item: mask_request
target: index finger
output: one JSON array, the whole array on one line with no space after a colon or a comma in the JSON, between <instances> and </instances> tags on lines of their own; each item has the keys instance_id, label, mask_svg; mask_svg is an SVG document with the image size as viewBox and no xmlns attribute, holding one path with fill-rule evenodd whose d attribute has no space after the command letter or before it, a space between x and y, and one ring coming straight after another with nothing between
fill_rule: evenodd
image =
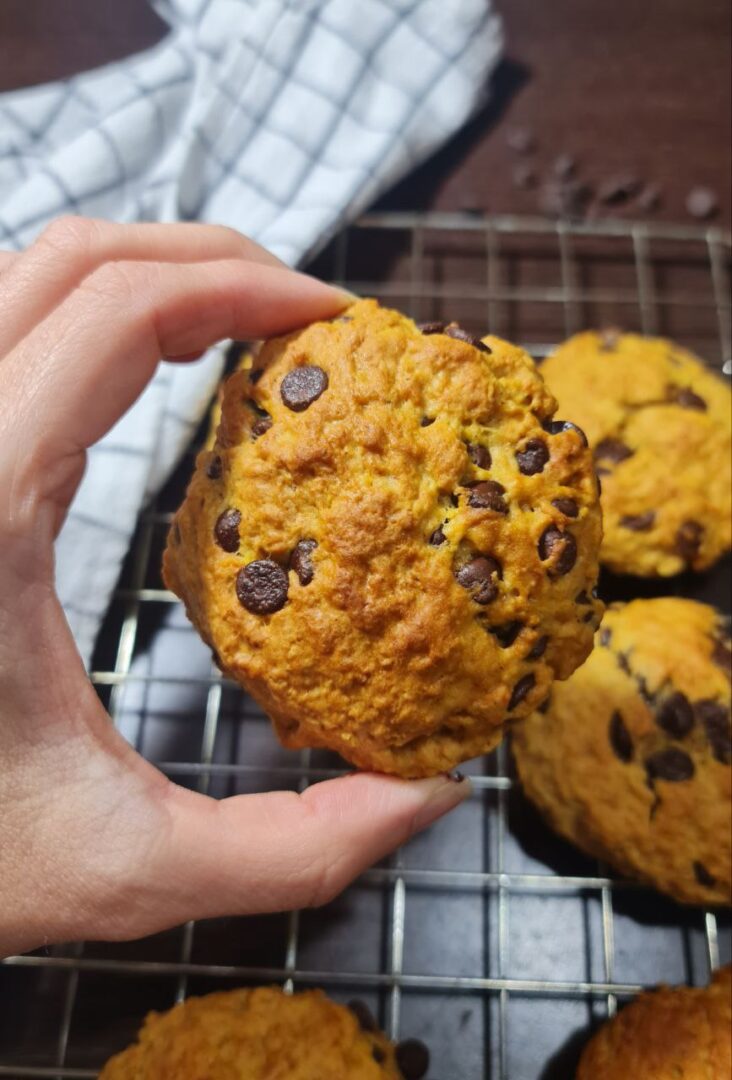
<instances>
[{"instance_id":1,"label":"index finger","mask_svg":"<svg viewBox=\"0 0 732 1080\"><path fill-rule=\"evenodd\" d=\"M0 298L0 353L10 350L74 290L88 276L108 262L123 261L177 262L188 263L237 258L269 265L284 266L278 258L247 237L228 227L195 223L155 223L123 224L67 215L53 221L30 247L9 260Z\"/></svg>"},{"instance_id":2,"label":"index finger","mask_svg":"<svg viewBox=\"0 0 732 1080\"><path fill-rule=\"evenodd\" d=\"M152 375L161 356L180 356L197 352L223 338L265 337L292 330L314 320L332 317L351 302L351 297L309 276L280 267L235 260L219 260L208 264L109 263L89 277L7 356L4 367L6 425L11 427L17 454L22 446L29 462L38 463L39 459L52 460L95 443L137 398Z\"/></svg>"}]
</instances>

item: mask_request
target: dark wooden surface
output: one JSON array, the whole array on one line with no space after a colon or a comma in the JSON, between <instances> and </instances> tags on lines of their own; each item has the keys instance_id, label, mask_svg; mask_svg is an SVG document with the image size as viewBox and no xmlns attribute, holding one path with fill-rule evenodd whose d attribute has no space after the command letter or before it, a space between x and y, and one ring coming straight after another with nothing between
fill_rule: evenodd
<instances>
[{"instance_id":1,"label":"dark wooden surface","mask_svg":"<svg viewBox=\"0 0 732 1080\"><path fill-rule=\"evenodd\" d=\"M595 184L626 168L661 185L664 195L658 219L685 220L684 198L693 185L704 184L716 191L720 201L720 220L729 224L732 177L730 146L730 0L557 0L496 0L506 25L506 59L495 76L492 102L446 149L381 201L382 205L414 208L485 209L496 212L533 213L537 208L538 192L517 190L511 176L518 157L506 145L506 134L515 125L528 125L537 135L538 147L533 160L541 177L547 174L560 151L575 155L582 177ZM143 0L0 0L0 90L58 78L147 47L163 37L167 29Z\"/></svg>"}]
</instances>

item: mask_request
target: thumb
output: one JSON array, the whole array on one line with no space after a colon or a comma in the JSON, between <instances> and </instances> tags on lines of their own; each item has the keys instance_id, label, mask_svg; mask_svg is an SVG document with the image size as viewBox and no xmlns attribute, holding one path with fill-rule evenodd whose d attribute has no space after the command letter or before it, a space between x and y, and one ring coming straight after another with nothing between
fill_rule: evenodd
<instances>
[{"instance_id":1,"label":"thumb","mask_svg":"<svg viewBox=\"0 0 732 1080\"><path fill-rule=\"evenodd\" d=\"M145 872L151 875L144 888L135 891L145 909L126 914L136 922L127 936L149 933L188 919L282 910L321 905L333 898L358 874L471 795L471 783L457 773L412 782L376 774L358 773L310 786L302 794L283 792L238 796L219 801L172 785L168 793L169 830L160 861L146 863Z\"/></svg>"}]
</instances>

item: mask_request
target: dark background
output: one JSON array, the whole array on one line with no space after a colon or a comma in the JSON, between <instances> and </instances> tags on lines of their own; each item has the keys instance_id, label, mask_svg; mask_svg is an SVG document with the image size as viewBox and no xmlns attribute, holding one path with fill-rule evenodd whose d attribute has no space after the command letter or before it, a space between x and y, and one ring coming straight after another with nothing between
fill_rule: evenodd
<instances>
[{"instance_id":1,"label":"dark background","mask_svg":"<svg viewBox=\"0 0 732 1080\"><path fill-rule=\"evenodd\" d=\"M582 176L595 185L626 168L663 188L663 203L654 215L660 220L685 220L685 196L696 184L712 187L720 202L720 221L729 225L731 176L730 127L731 18L728 0L551 0L495 0L506 22L506 58L494 77L493 102L440 154L382 202L384 206L420 209L485 209L496 212L534 213L537 209L537 192L517 190L511 176L518 157L506 144L506 132L517 125L529 125L539 140L534 160L540 175L547 172L557 154L564 151L576 157ZM0 0L0 90L53 80L140 50L163 38L167 28L142 0ZM612 213L639 214L630 207Z\"/></svg>"}]
</instances>

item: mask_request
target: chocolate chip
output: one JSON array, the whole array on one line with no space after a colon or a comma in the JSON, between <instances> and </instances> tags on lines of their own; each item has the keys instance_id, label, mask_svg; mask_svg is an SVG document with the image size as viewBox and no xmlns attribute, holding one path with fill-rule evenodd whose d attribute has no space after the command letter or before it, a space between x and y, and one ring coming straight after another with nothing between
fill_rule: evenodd
<instances>
[{"instance_id":1,"label":"chocolate chip","mask_svg":"<svg viewBox=\"0 0 732 1080\"><path fill-rule=\"evenodd\" d=\"M492 461L490 452L487 447L476 443L468 443L467 446L468 455L472 463L478 467L487 470L491 468Z\"/></svg>"},{"instance_id":2,"label":"chocolate chip","mask_svg":"<svg viewBox=\"0 0 732 1080\"><path fill-rule=\"evenodd\" d=\"M601 646L608 647L610 644L612 637L612 633L610 629L606 627L601 629L599 636L599 643Z\"/></svg>"},{"instance_id":3,"label":"chocolate chip","mask_svg":"<svg viewBox=\"0 0 732 1080\"><path fill-rule=\"evenodd\" d=\"M468 343L480 351L489 354L491 353L491 349L479 338L472 335L455 323L449 323L445 329L445 334L455 339Z\"/></svg>"},{"instance_id":4,"label":"chocolate chip","mask_svg":"<svg viewBox=\"0 0 732 1080\"><path fill-rule=\"evenodd\" d=\"M531 660L538 660L544 655L549 641L549 635L543 635L537 639L531 649L527 654L526 659Z\"/></svg>"},{"instance_id":5,"label":"chocolate chip","mask_svg":"<svg viewBox=\"0 0 732 1080\"><path fill-rule=\"evenodd\" d=\"M703 700L696 703L694 707L696 713L701 722L714 757L722 764L729 764L732 760L732 731L729 712L724 706L714 700Z\"/></svg>"},{"instance_id":6,"label":"chocolate chip","mask_svg":"<svg viewBox=\"0 0 732 1080\"><path fill-rule=\"evenodd\" d=\"M582 181L569 178L559 178L548 181L541 189L539 201L539 208L541 212L549 216L578 220L582 218L592 197L592 190L590 186Z\"/></svg>"},{"instance_id":7,"label":"chocolate chip","mask_svg":"<svg viewBox=\"0 0 732 1080\"><path fill-rule=\"evenodd\" d=\"M251 429L252 436L256 439L262 435L273 426L273 421L271 417L267 415L268 416L259 416L253 423Z\"/></svg>"},{"instance_id":8,"label":"chocolate chip","mask_svg":"<svg viewBox=\"0 0 732 1080\"><path fill-rule=\"evenodd\" d=\"M555 576L563 576L570 572L575 564L577 557L577 545L574 536L568 532L564 532L552 525L545 530L539 541L538 548L539 556L542 561L554 560L550 572Z\"/></svg>"},{"instance_id":9,"label":"chocolate chip","mask_svg":"<svg viewBox=\"0 0 732 1080\"><path fill-rule=\"evenodd\" d=\"M506 143L510 149L518 153L528 153L534 150L536 146L536 137L532 129L524 126L517 126L509 129L506 134Z\"/></svg>"},{"instance_id":10,"label":"chocolate chip","mask_svg":"<svg viewBox=\"0 0 732 1080\"><path fill-rule=\"evenodd\" d=\"M423 428L430 426L434 423L434 417L423 416L420 421L420 426Z\"/></svg>"},{"instance_id":11,"label":"chocolate chip","mask_svg":"<svg viewBox=\"0 0 732 1080\"><path fill-rule=\"evenodd\" d=\"M636 680L639 693L648 706L653 706L655 702L655 696L649 691L645 677L641 676L636 676Z\"/></svg>"},{"instance_id":12,"label":"chocolate chip","mask_svg":"<svg viewBox=\"0 0 732 1080\"><path fill-rule=\"evenodd\" d=\"M643 532L651 529L655 521L655 511L648 511L637 515L625 515L620 518L620 526L633 531Z\"/></svg>"},{"instance_id":13,"label":"chocolate chip","mask_svg":"<svg viewBox=\"0 0 732 1080\"><path fill-rule=\"evenodd\" d=\"M547 420L542 423L543 429L553 435L572 430L576 432L580 438L584 446L588 446L588 441L585 433L579 426L570 421L560 420Z\"/></svg>"},{"instance_id":14,"label":"chocolate chip","mask_svg":"<svg viewBox=\"0 0 732 1080\"><path fill-rule=\"evenodd\" d=\"M527 190L535 187L537 183L537 174L533 167L527 163L522 162L515 166L512 172L513 185L517 188L523 190Z\"/></svg>"},{"instance_id":15,"label":"chocolate chip","mask_svg":"<svg viewBox=\"0 0 732 1080\"><path fill-rule=\"evenodd\" d=\"M378 1025L376 1020L366 1003L360 999L354 999L347 1002L347 1007L354 1015L361 1029L366 1032L374 1032L378 1031Z\"/></svg>"},{"instance_id":16,"label":"chocolate chip","mask_svg":"<svg viewBox=\"0 0 732 1080\"><path fill-rule=\"evenodd\" d=\"M542 439L532 438L526 443L524 449L516 453L516 459L521 473L525 475L533 475L542 472L550 456L546 443Z\"/></svg>"},{"instance_id":17,"label":"chocolate chip","mask_svg":"<svg viewBox=\"0 0 732 1080\"><path fill-rule=\"evenodd\" d=\"M727 673L728 677L732 676L732 651L727 643L721 640L715 639L711 655L711 658L714 663Z\"/></svg>"},{"instance_id":18,"label":"chocolate chip","mask_svg":"<svg viewBox=\"0 0 732 1080\"><path fill-rule=\"evenodd\" d=\"M240 541L239 532L239 525L241 521L241 512L235 509L228 508L220 514L215 524L214 533L216 543L225 551L231 553L238 551Z\"/></svg>"},{"instance_id":19,"label":"chocolate chip","mask_svg":"<svg viewBox=\"0 0 732 1080\"><path fill-rule=\"evenodd\" d=\"M611 717L608 730L608 738L613 751L620 761L627 763L632 760L634 751L632 738L620 712L616 710Z\"/></svg>"},{"instance_id":20,"label":"chocolate chip","mask_svg":"<svg viewBox=\"0 0 732 1080\"><path fill-rule=\"evenodd\" d=\"M431 534L428 541L431 546L439 546L446 542L446 538L442 526L438 526Z\"/></svg>"},{"instance_id":21,"label":"chocolate chip","mask_svg":"<svg viewBox=\"0 0 732 1080\"><path fill-rule=\"evenodd\" d=\"M684 408L702 411L707 411L707 402L703 398L688 387L668 386L668 396L669 400Z\"/></svg>"},{"instance_id":22,"label":"chocolate chip","mask_svg":"<svg viewBox=\"0 0 732 1080\"><path fill-rule=\"evenodd\" d=\"M383 1049L377 1045L372 1046L372 1056L374 1061L378 1064L382 1064L386 1059L386 1055Z\"/></svg>"},{"instance_id":23,"label":"chocolate chip","mask_svg":"<svg viewBox=\"0 0 732 1080\"><path fill-rule=\"evenodd\" d=\"M562 497L552 500L552 505L567 517L576 518L579 513L578 505L574 499Z\"/></svg>"},{"instance_id":24,"label":"chocolate chip","mask_svg":"<svg viewBox=\"0 0 732 1080\"><path fill-rule=\"evenodd\" d=\"M695 766L690 756L684 751L675 747L670 747L651 754L645 761L645 765L649 780L659 779L671 782L681 782L691 779L695 772Z\"/></svg>"},{"instance_id":25,"label":"chocolate chip","mask_svg":"<svg viewBox=\"0 0 732 1080\"><path fill-rule=\"evenodd\" d=\"M699 551L701 545L704 529L701 524L693 520L685 520L676 532L675 541L675 547L678 554L688 563L692 563Z\"/></svg>"},{"instance_id":26,"label":"chocolate chip","mask_svg":"<svg viewBox=\"0 0 732 1080\"><path fill-rule=\"evenodd\" d=\"M508 514L508 506L502 497L506 489L499 483L488 479L471 486L468 501L470 507L478 509L489 509L502 514Z\"/></svg>"},{"instance_id":27,"label":"chocolate chip","mask_svg":"<svg viewBox=\"0 0 732 1080\"><path fill-rule=\"evenodd\" d=\"M688 213L694 218L698 220L705 220L715 215L718 211L718 201L716 195L710 188L702 186L696 186L688 193L685 204Z\"/></svg>"},{"instance_id":28,"label":"chocolate chip","mask_svg":"<svg viewBox=\"0 0 732 1080\"><path fill-rule=\"evenodd\" d=\"M610 178L599 187L598 194L598 200L605 205L618 205L625 202L639 191L641 187L641 182L639 178L629 173L623 173Z\"/></svg>"},{"instance_id":29,"label":"chocolate chip","mask_svg":"<svg viewBox=\"0 0 732 1080\"><path fill-rule=\"evenodd\" d=\"M523 701L536 684L536 680L533 673L529 673L518 680L513 689L508 705L508 711L512 711L515 707Z\"/></svg>"},{"instance_id":30,"label":"chocolate chip","mask_svg":"<svg viewBox=\"0 0 732 1080\"><path fill-rule=\"evenodd\" d=\"M502 575L502 569L499 562L491 556L478 556L456 570L455 577L460 585L471 592L472 598L475 602L484 605L494 600L498 594L498 585L496 579L500 579Z\"/></svg>"},{"instance_id":31,"label":"chocolate chip","mask_svg":"<svg viewBox=\"0 0 732 1080\"><path fill-rule=\"evenodd\" d=\"M306 586L313 580L314 574L314 567L312 559L312 553L317 546L317 542L312 539L303 539L298 542L293 550L289 560L289 566L296 574L302 586Z\"/></svg>"},{"instance_id":32,"label":"chocolate chip","mask_svg":"<svg viewBox=\"0 0 732 1080\"><path fill-rule=\"evenodd\" d=\"M328 376L322 368L314 365L306 365L295 368L286 374L281 383L280 392L282 400L286 407L296 412L304 411L327 389L329 382Z\"/></svg>"},{"instance_id":33,"label":"chocolate chip","mask_svg":"<svg viewBox=\"0 0 732 1080\"><path fill-rule=\"evenodd\" d=\"M575 603L579 605L587 605L591 603L591 600L586 590L581 590L575 597Z\"/></svg>"},{"instance_id":34,"label":"chocolate chip","mask_svg":"<svg viewBox=\"0 0 732 1080\"><path fill-rule=\"evenodd\" d=\"M487 628L496 638L499 644L503 648L509 648L515 641L522 629L524 624L520 621L516 620L499 626L495 626Z\"/></svg>"},{"instance_id":35,"label":"chocolate chip","mask_svg":"<svg viewBox=\"0 0 732 1080\"><path fill-rule=\"evenodd\" d=\"M680 692L675 692L661 702L656 712L655 719L657 724L672 737L678 739L684 738L692 729L695 722L694 714L691 704L685 695Z\"/></svg>"},{"instance_id":36,"label":"chocolate chip","mask_svg":"<svg viewBox=\"0 0 732 1080\"><path fill-rule=\"evenodd\" d=\"M426 335L442 333L445 331L446 323L439 321L430 321L416 324L419 331Z\"/></svg>"},{"instance_id":37,"label":"chocolate chip","mask_svg":"<svg viewBox=\"0 0 732 1080\"><path fill-rule=\"evenodd\" d=\"M709 888L713 888L716 884L716 880L713 876L700 861L694 861L692 865L695 878L698 883L703 886Z\"/></svg>"},{"instance_id":38,"label":"chocolate chip","mask_svg":"<svg viewBox=\"0 0 732 1080\"><path fill-rule=\"evenodd\" d=\"M459 503L459 497L457 493L452 493L449 497L451 505L454 507L458 507Z\"/></svg>"},{"instance_id":39,"label":"chocolate chip","mask_svg":"<svg viewBox=\"0 0 732 1080\"><path fill-rule=\"evenodd\" d=\"M289 584L287 574L284 569L271 559L264 559L251 562L239 571L236 581L236 590L239 601L250 612L256 614L271 614L281 609L287 603Z\"/></svg>"},{"instance_id":40,"label":"chocolate chip","mask_svg":"<svg viewBox=\"0 0 732 1080\"><path fill-rule=\"evenodd\" d=\"M218 455L214 455L209 461L206 467L206 474L209 479L219 479L222 474L222 458Z\"/></svg>"},{"instance_id":41,"label":"chocolate chip","mask_svg":"<svg viewBox=\"0 0 732 1080\"><path fill-rule=\"evenodd\" d=\"M405 1080L422 1080L429 1068L430 1060L429 1052L424 1043L416 1039L408 1039L399 1042L395 1049L395 1056L397 1064Z\"/></svg>"},{"instance_id":42,"label":"chocolate chip","mask_svg":"<svg viewBox=\"0 0 732 1080\"><path fill-rule=\"evenodd\" d=\"M625 653L620 652L616 656L617 663L621 670L628 675L632 675L632 673L628 657Z\"/></svg>"},{"instance_id":43,"label":"chocolate chip","mask_svg":"<svg viewBox=\"0 0 732 1080\"><path fill-rule=\"evenodd\" d=\"M631 457L634 452L625 444L621 440L613 438L607 438L600 441L595 448L594 453L595 461L610 461L618 463Z\"/></svg>"}]
</instances>

